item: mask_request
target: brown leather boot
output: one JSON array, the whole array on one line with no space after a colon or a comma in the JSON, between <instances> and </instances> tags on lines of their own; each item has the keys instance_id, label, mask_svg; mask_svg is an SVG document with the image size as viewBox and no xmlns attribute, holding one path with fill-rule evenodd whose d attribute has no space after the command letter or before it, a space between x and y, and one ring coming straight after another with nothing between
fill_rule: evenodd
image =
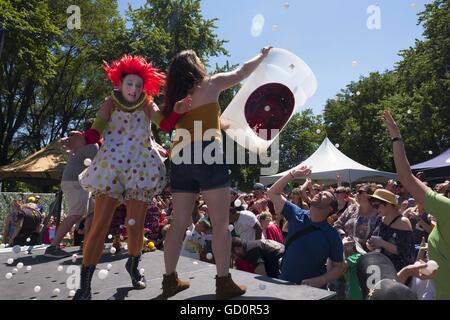
<instances>
[{"instance_id":1,"label":"brown leather boot","mask_svg":"<svg viewBox=\"0 0 450 320\"><path fill-rule=\"evenodd\" d=\"M173 273L168 275L164 274L163 277L162 287L163 291L162 296L165 297L170 297L178 293L179 292L189 288L190 286L189 282L187 281L180 280L176 272Z\"/></svg>"},{"instance_id":2,"label":"brown leather boot","mask_svg":"<svg viewBox=\"0 0 450 320\"><path fill-rule=\"evenodd\" d=\"M231 299L231 298L243 295L246 291L247 290L246 286L242 285L237 285L233 280L232 281L231 274L226 275L228 276L220 277L216 276L216 298L220 300Z\"/></svg>"}]
</instances>

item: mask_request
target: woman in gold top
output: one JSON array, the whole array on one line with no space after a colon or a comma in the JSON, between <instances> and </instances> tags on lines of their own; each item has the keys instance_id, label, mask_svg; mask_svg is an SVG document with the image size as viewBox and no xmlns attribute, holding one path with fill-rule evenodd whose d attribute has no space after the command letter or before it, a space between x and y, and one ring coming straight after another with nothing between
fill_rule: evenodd
<instances>
[{"instance_id":1,"label":"woman in gold top","mask_svg":"<svg viewBox=\"0 0 450 320\"><path fill-rule=\"evenodd\" d=\"M200 190L208 206L213 229L213 252L217 270L216 283L216 298L221 299L227 299L242 295L246 292L245 286L235 284L232 280L229 271L229 267L231 248L231 239L228 227L229 222L230 186L228 170L224 160L219 118L220 112L218 101L219 96L222 91L238 84L252 73L268 54L272 47L264 47L260 54L232 72L220 73L210 76L194 51L190 50L183 51L176 55L170 66L166 84L165 103L163 113L167 118L174 114L173 107L180 100L190 96L191 102L188 112L176 119L176 133L171 154L171 184L173 195L173 220L165 242L164 256L166 273L163 279L163 296L171 296L189 287L189 282L178 279L176 268L186 228L191 222L191 213Z\"/></svg>"}]
</instances>

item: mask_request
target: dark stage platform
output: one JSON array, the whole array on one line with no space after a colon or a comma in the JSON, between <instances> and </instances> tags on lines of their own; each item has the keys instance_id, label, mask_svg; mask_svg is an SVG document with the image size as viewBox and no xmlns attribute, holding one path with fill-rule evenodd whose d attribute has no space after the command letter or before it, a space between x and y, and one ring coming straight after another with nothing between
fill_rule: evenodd
<instances>
[{"instance_id":1,"label":"dark stage platform","mask_svg":"<svg viewBox=\"0 0 450 320\"><path fill-rule=\"evenodd\" d=\"M35 248L30 255L25 251L27 247L22 247L23 251L17 254L6 250L0 253L0 300L70 300L71 281L70 266L80 266L82 259L81 255L74 263L72 257L56 260L44 257L44 247ZM134 290L131 286L131 281L124 267L127 258L126 251L117 254L104 253L95 273L92 281L93 295L93 300L143 300L160 299L162 276L164 272L164 266L163 251L144 253L140 266L144 270L147 281L147 288L143 290ZM311 300L332 299L335 294L329 291L303 286L293 285L283 281L236 270L230 270L234 280L238 283L247 285L248 292L238 300ZM210 300L215 299L215 282L214 278L216 273L215 265L180 256L178 271L180 278L189 280L191 284L190 288L170 298L176 300ZM105 279L99 279L99 271L107 268L108 264L112 265ZM74 254L78 253L78 247L74 247L66 249ZM11 265L6 262L11 258L15 259ZM13 273L10 279L5 278L7 273ZM35 286L40 286L40 291L35 292ZM23 263L23 267L18 268L17 263ZM64 270L58 271L58 266L62 266ZM31 266L31 270L27 270L27 266Z\"/></svg>"}]
</instances>

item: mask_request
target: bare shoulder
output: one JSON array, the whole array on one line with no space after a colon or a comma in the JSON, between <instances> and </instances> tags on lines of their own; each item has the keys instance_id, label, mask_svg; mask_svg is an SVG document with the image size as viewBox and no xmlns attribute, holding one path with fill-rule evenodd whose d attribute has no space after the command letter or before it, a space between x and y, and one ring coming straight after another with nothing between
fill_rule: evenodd
<instances>
[{"instance_id":1,"label":"bare shoulder","mask_svg":"<svg viewBox=\"0 0 450 320\"><path fill-rule=\"evenodd\" d=\"M400 217L402 218L398 220L394 223L393 227L396 229L402 230L405 231L412 231L412 227L411 223L409 219L405 217Z\"/></svg>"},{"instance_id":2,"label":"bare shoulder","mask_svg":"<svg viewBox=\"0 0 450 320\"><path fill-rule=\"evenodd\" d=\"M192 104L197 106L206 104L212 101L218 101L218 98L221 91L219 86L217 82L213 81L208 75L199 83L192 94Z\"/></svg>"}]
</instances>

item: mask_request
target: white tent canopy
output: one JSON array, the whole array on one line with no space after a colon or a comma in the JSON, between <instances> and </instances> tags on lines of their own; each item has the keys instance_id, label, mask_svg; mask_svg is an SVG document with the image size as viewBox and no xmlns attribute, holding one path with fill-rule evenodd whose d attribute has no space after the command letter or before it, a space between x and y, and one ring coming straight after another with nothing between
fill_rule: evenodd
<instances>
[{"instance_id":1,"label":"white tent canopy","mask_svg":"<svg viewBox=\"0 0 450 320\"><path fill-rule=\"evenodd\" d=\"M369 181L383 182L389 179L396 179L396 174L388 172L376 170L363 165L355 161L348 157L336 148L330 140L326 137L318 149L308 158L299 165L307 165L312 167L311 179L331 183L336 182L336 176L338 173L341 177L342 182L346 182L351 183L364 180ZM271 176L260 176L260 182L266 185L274 183L281 177L287 174L290 170ZM300 178L297 180L304 180L304 178Z\"/></svg>"}]
</instances>

